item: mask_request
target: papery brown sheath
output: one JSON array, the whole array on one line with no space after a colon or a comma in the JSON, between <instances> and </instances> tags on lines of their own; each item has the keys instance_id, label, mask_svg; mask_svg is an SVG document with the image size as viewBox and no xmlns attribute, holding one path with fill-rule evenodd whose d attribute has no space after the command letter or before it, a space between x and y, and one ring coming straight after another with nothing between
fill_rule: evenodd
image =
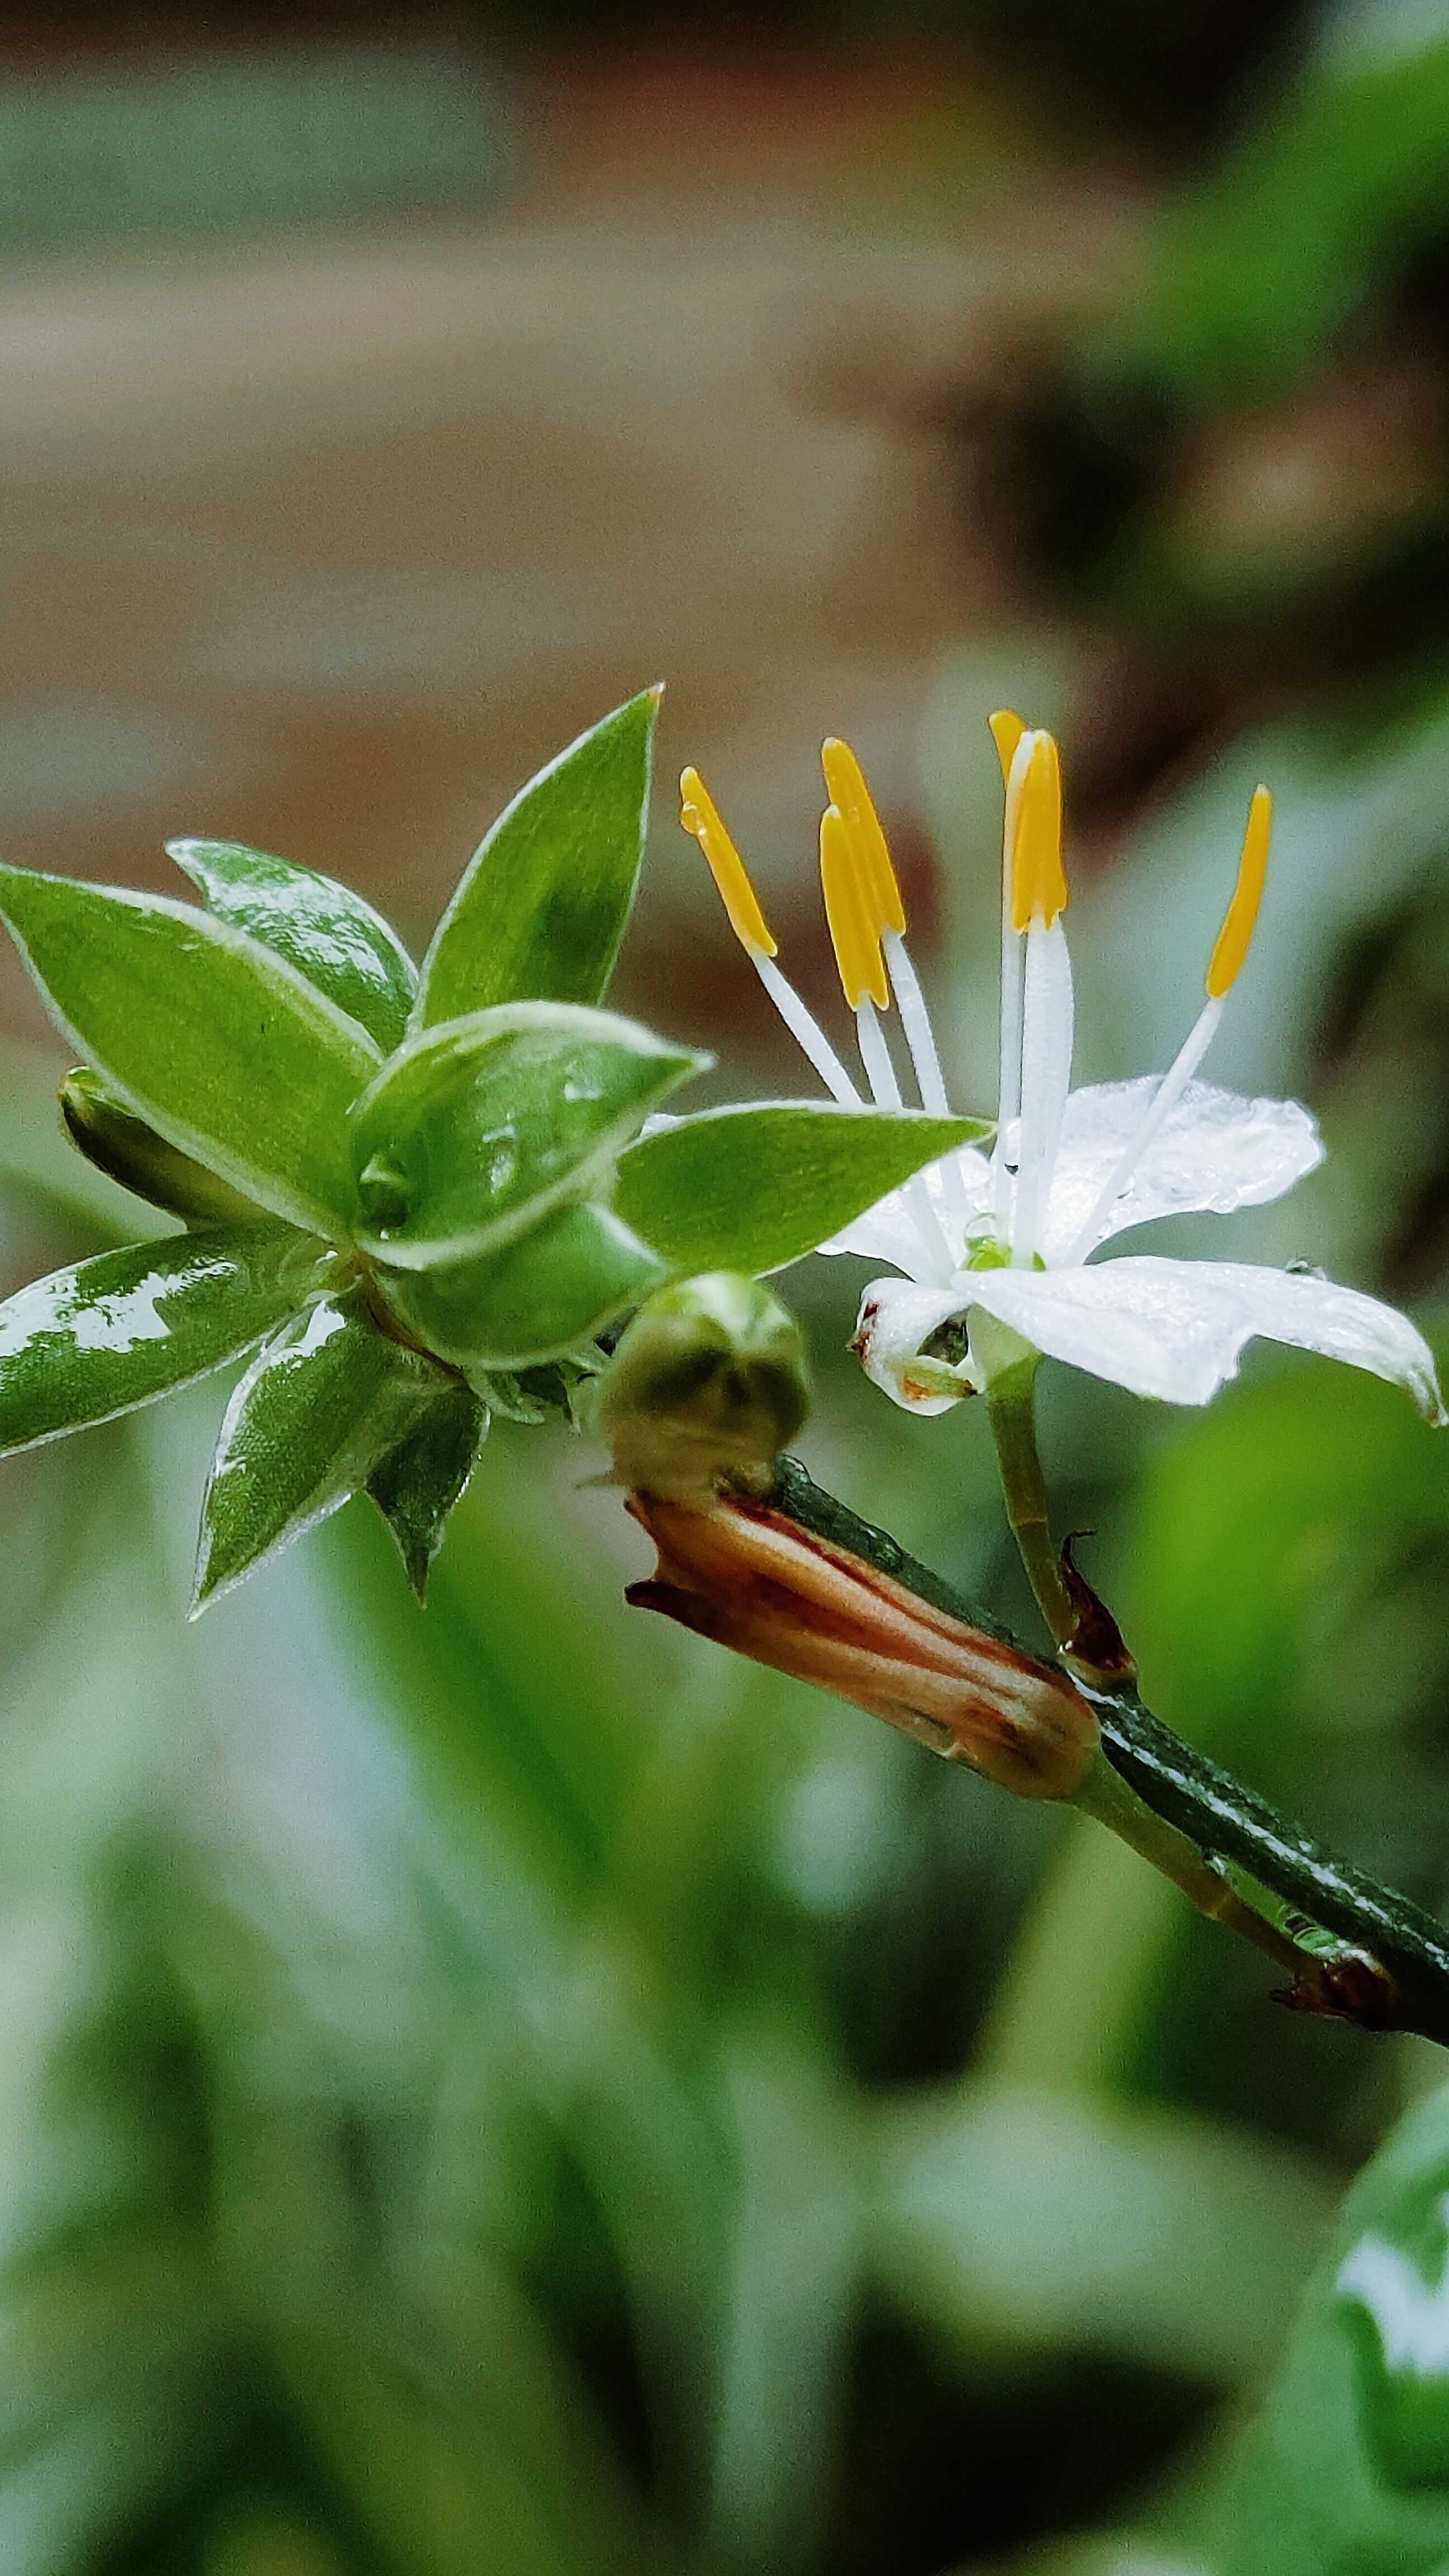
<instances>
[{"instance_id":1,"label":"papery brown sheath","mask_svg":"<svg viewBox=\"0 0 1449 2576\"><path fill-rule=\"evenodd\" d=\"M804 1529L766 1504L728 1494L701 1506L635 1491L627 1505L659 1550L655 1577L627 1587L629 1603L655 1610L744 1655L814 1684L908 1732L944 1758L956 1759L1018 1795L1071 1798L1097 1754L1100 1733L1092 1709L1060 1673L930 1604L849 1550Z\"/></svg>"}]
</instances>

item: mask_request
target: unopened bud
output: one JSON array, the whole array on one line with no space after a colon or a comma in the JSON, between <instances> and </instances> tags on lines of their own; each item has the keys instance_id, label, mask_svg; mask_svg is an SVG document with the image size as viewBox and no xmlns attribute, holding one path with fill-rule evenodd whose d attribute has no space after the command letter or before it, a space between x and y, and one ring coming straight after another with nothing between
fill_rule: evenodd
<instances>
[{"instance_id":1,"label":"unopened bud","mask_svg":"<svg viewBox=\"0 0 1449 2576\"><path fill-rule=\"evenodd\" d=\"M801 1328L766 1285L739 1275L720 1271L668 1286L651 1295L632 1319L585 1409L588 1427L612 1450L616 1480L635 1491L707 1497L725 1483L763 1485L776 1457L797 1433L808 1410L808 1384Z\"/></svg>"},{"instance_id":2,"label":"unopened bud","mask_svg":"<svg viewBox=\"0 0 1449 2576\"><path fill-rule=\"evenodd\" d=\"M127 1190L191 1226L254 1223L261 1213L257 1205L170 1143L111 1095L101 1077L89 1068L78 1068L65 1075L58 1090L62 1117L72 1143L88 1161Z\"/></svg>"},{"instance_id":3,"label":"unopened bud","mask_svg":"<svg viewBox=\"0 0 1449 2576\"><path fill-rule=\"evenodd\" d=\"M1029 1797L1070 1798L1096 1757L1100 1733L1091 1706L1060 1672L937 1608L863 1559L761 1503L731 1495L705 1507L634 1492L628 1506L659 1550L656 1576L629 1587L625 1596L749 1657L817 1685L908 1732L944 1758L960 1760L1004 1788Z\"/></svg>"}]
</instances>

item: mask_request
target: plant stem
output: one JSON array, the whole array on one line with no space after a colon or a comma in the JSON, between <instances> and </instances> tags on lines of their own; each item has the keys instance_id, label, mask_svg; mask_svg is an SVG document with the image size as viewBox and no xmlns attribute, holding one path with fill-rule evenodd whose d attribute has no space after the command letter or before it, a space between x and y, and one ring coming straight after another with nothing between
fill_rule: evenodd
<instances>
[{"instance_id":1,"label":"plant stem","mask_svg":"<svg viewBox=\"0 0 1449 2576\"><path fill-rule=\"evenodd\" d=\"M1187 1836L1156 1813L1115 1770L1105 1750L1100 1753L1071 1803L1109 1828L1175 1883L1199 1912L1245 1938L1293 1979L1303 1967L1303 1954L1286 1935L1237 1894L1222 1870Z\"/></svg>"},{"instance_id":2,"label":"plant stem","mask_svg":"<svg viewBox=\"0 0 1449 2576\"><path fill-rule=\"evenodd\" d=\"M1280 1902L1352 1949L1341 1969L1288 1946L1299 2001L1373 2027L1407 2028L1449 2047L1449 1931L1410 1900L1374 1880L1276 1812L1263 1798L1179 1738L1129 1691L1098 1686L1077 1673L1075 1681L1098 1715L1104 1764L1134 1799L1117 1805L1111 1787L1094 1788L1095 1812L1194 1896L1174 1862L1184 1842L1205 1870L1211 1860L1234 1864ZM797 1460L781 1457L768 1499L773 1511L858 1556L936 1608L1024 1651L1002 1626L813 1481ZM1254 1914L1251 1927L1219 1903L1213 1911L1260 1945L1275 1929ZM1149 1849L1137 1810L1148 1809L1165 1832Z\"/></svg>"},{"instance_id":3,"label":"plant stem","mask_svg":"<svg viewBox=\"0 0 1449 2576\"><path fill-rule=\"evenodd\" d=\"M1035 1433L1034 1386L1037 1358L1033 1353L1014 1361L990 1377L985 1395L1009 1523L1037 1602L1059 1649L1070 1645L1078 1619L1066 1588L1050 1524L1048 1502Z\"/></svg>"}]
</instances>

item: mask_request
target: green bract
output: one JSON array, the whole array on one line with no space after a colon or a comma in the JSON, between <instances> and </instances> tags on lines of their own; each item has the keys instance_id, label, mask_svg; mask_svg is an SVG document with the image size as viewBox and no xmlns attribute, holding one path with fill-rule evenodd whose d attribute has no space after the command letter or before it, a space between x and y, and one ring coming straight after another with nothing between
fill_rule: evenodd
<instances>
[{"instance_id":1,"label":"green bract","mask_svg":"<svg viewBox=\"0 0 1449 2576\"><path fill-rule=\"evenodd\" d=\"M644 837L658 691L648 690L583 735L513 799L465 872L419 972L388 923L344 885L238 843L181 839L168 846L208 907L0 868L0 909L58 1024L88 1060L61 1085L66 1132L90 1162L189 1231L106 1254L27 1287L0 1309L0 1449L19 1449L127 1411L254 1351L228 1408L206 1494L197 1578L198 1607L357 1492L367 1492L390 1526L417 1595L495 1408L536 1420L602 1358L596 1338L667 1280L714 1268L759 1273L806 1252L927 1163L982 1132L979 1122L791 1103L709 1112L639 1135L652 1111L708 1060L600 1007L634 894Z\"/></svg>"},{"instance_id":2,"label":"green bract","mask_svg":"<svg viewBox=\"0 0 1449 2576\"><path fill-rule=\"evenodd\" d=\"M826 1240L921 1168L986 1133L984 1121L814 1103L776 1103L716 1110L674 1121L630 1147L620 1160L616 1204L631 1225L652 1242L676 1273L728 1270L758 1274L787 1265Z\"/></svg>"}]
</instances>

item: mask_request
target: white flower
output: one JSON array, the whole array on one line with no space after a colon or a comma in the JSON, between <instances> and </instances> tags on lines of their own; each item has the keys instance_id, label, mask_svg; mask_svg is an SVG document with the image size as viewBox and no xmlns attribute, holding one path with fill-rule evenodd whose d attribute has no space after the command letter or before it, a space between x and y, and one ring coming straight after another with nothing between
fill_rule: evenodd
<instances>
[{"instance_id":1,"label":"white flower","mask_svg":"<svg viewBox=\"0 0 1449 2576\"><path fill-rule=\"evenodd\" d=\"M1205 1007L1166 1075L1070 1090L1074 992L1065 935L1059 762L1055 741L1003 713L991 719L1006 782L1003 864L1000 1111L993 1156L966 1148L892 1194L820 1250L885 1260L902 1276L879 1278L863 1294L855 1346L870 1377L907 1410L937 1414L985 1383L982 1324L967 1347L933 1358L923 1348L947 1326L987 1315L1028 1345L1144 1396L1202 1405L1235 1373L1244 1344L1260 1335L1344 1361L1405 1387L1429 1422L1446 1422L1432 1356L1420 1333L1392 1307L1312 1274L1245 1264L1133 1255L1092 1267L1091 1256L1122 1232L1155 1218L1200 1210L1223 1214L1278 1198L1323 1158L1313 1117L1297 1103L1243 1098L1195 1079L1251 940L1266 869L1272 803L1262 787L1252 800L1235 890L1208 968ZM870 1091L877 1104L899 1105L902 1094L880 1019L893 990L923 1106L943 1115L948 1105L929 1020L904 941L905 917L881 828L858 764L844 743L827 742L821 755L831 802L821 822L820 862L827 917ZM743 867L695 772L683 774L681 820L700 839L741 942L796 1038L835 1099L857 1103L861 1095L834 1049L775 963L775 948Z\"/></svg>"}]
</instances>

